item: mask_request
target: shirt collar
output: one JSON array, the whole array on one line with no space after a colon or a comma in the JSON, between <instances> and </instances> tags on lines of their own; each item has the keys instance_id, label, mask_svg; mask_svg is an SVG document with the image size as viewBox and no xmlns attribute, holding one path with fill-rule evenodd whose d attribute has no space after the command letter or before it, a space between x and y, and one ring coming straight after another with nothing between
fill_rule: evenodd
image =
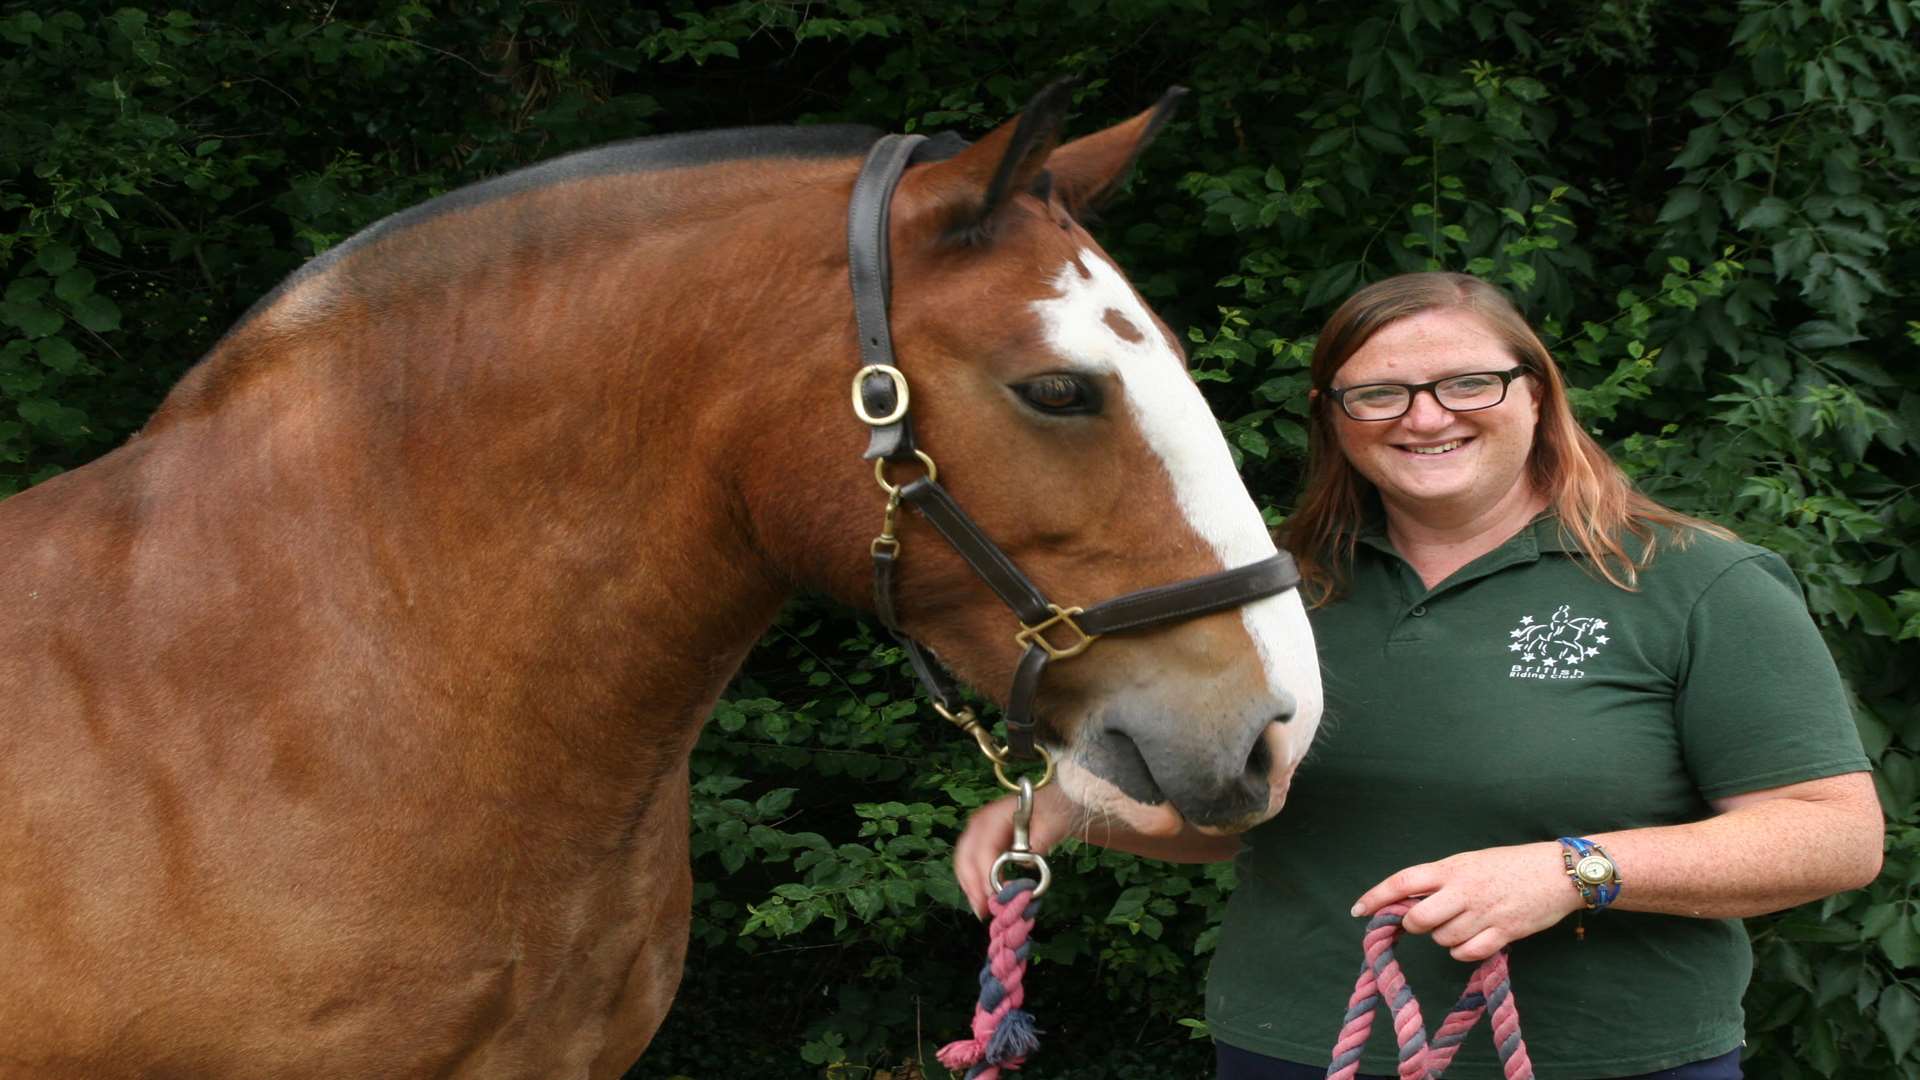
<instances>
[{"instance_id":1,"label":"shirt collar","mask_svg":"<svg viewBox=\"0 0 1920 1080\"><path fill-rule=\"evenodd\" d=\"M1549 506L1494 551L1503 552L1519 561L1533 561L1541 553L1549 552L1576 555L1586 554L1563 527L1558 512ZM1387 535L1385 512L1376 499L1368 506L1368 511L1355 535L1356 543L1396 557L1400 556Z\"/></svg>"}]
</instances>

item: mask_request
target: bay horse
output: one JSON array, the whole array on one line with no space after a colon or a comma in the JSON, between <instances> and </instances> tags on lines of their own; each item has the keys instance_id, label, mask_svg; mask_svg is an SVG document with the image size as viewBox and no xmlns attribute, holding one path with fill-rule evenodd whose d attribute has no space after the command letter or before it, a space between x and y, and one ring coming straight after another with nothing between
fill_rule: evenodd
<instances>
[{"instance_id":1,"label":"bay horse","mask_svg":"<svg viewBox=\"0 0 1920 1080\"><path fill-rule=\"evenodd\" d=\"M0 503L0 1021L0 1078L617 1077L641 1056L681 977L689 918L688 757L698 730L749 648L796 591L870 607L868 554L883 504L845 395L856 353L844 221L871 130L828 127L661 136L583 152L460 190L375 224L297 272L240 319L122 448ZM1118 188L1173 101L1074 142L1058 138L1065 97L1055 90L976 143L944 137L905 171L891 201L892 339L913 380L913 423L958 502L1048 594L1091 599L1216 573L1275 553L1175 341L1080 222ZM1296 591L1101 644L1050 676L1032 706L1069 796L1145 831L1240 831L1276 811L1321 711L1316 654ZM917 514L899 522L898 621L962 678L995 694L1022 655L997 597Z\"/></svg>"}]
</instances>

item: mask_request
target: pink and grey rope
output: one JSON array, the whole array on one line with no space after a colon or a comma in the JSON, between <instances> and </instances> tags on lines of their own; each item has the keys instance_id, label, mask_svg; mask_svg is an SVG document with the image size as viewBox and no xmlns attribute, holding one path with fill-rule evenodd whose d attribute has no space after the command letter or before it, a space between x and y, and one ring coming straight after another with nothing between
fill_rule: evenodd
<instances>
[{"instance_id":1,"label":"pink and grey rope","mask_svg":"<svg viewBox=\"0 0 1920 1080\"><path fill-rule=\"evenodd\" d=\"M938 1052L939 1061L951 1070L966 1069L965 1080L998 1080L1002 1069L1017 1070L1039 1045L1032 1015L1021 1008L1024 1001L1024 980L1031 943L1031 934L1039 903L1034 893L1037 881L1023 878L1007 882L988 902L991 919L988 959L979 976L981 990L972 1021L972 1038L952 1042Z\"/></svg>"},{"instance_id":2,"label":"pink and grey rope","mask_svg":"<svg viewBox=\"0 0 1920 1080\"><path fill-rule=\"evenodd\" d=\"M1328 1080L1354 1080L1376 1010L1383 998L1393 1012L1392 1021L1399 1049L1398 1080L1438 1080L1450 1064L1464 1038L1482 1014L1491 1008L1493 1037L1506 1080L1533 1080L1533 1070L1520 1030L1505 949L1482 962L1472 975L1463 994L1429 1041L1419 1005L1393 954L1392 945L1401 932L1401 920L1413 902L1404 901L1382 908L1368 924L1363 941L1365 958L1346 1012L1327 1075Z\"/></svg>"}]
</instances>

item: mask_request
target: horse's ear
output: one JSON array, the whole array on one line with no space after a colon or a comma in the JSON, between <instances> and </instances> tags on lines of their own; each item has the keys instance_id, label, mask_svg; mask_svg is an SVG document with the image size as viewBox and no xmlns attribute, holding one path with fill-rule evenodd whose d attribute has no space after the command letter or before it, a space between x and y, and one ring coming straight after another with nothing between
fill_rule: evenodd
<instances>
[{"instance_id":1,"label":"horse's ear","mask_svg":"<svg viewBox=\"0 0 1920 1080\"><path fill-rule=\"evenodd\" d=\"M938 208L942 235L976 237L989 233L992 216L1014 195L1035 185L1058 143L1060 128L1070 101L1071 79L1060 79L1040 91L1020 114L948 159L915 170L906 183L927 195Z\"/></svg>"},{"instance_id":2,"label":"horse's ear","mask_svg":"<svg viewBox=\"0 0 1920 1080\"><path fill-rule=\"evenodd\" d=\"M1054 190L1061 196L1070 213L1078 217L1105 204L1119 190L1131 172L1137 158L1170 119L1188 90L1177 86L1170 89L1153 107L1126 121L1054 149L1045 164L1054 181Z\"/></svg>"}]
</instances>

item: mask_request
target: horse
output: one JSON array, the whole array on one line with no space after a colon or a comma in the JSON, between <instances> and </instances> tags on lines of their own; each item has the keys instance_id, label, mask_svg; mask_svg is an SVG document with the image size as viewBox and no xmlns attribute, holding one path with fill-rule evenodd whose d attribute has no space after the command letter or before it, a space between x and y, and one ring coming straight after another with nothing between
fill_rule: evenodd
<instances>
[{"instance_id":1,"label":"horse","mask_svg":"<svg viewBox=\"0 0 1920 1080\"><path fill-rule=\"evenodd\" d=\"M690 915L688 755L713 703L782 605L803 591L871 610L869 553L884 504L845 393L858 354L844 223L871 129L827 126L656 136L584 151L456 191L372 225L297 271L238 320L122 447L0 505L0 1078L617 1077L644 1053L678 988ZM1089 599L1227 572L1276 553L1177 343L1081 223L1120 187L1175 99L1091 135L1063 141L1064 93L1054 88L985 137L929 139L887 200L891 340L912 380L913 429L958 504L1048 595ZM1049 674L1030 707L1069 797L1146 832L1243 830L1276 812L1321 711L1316 655L1296 591L1109 638ZM956 675L997 699L1023 656L995 591L912 510L900 515L893 617ZM897 490L911 471L880 459L878 475Z\"/></svg>"}]
</instances>

